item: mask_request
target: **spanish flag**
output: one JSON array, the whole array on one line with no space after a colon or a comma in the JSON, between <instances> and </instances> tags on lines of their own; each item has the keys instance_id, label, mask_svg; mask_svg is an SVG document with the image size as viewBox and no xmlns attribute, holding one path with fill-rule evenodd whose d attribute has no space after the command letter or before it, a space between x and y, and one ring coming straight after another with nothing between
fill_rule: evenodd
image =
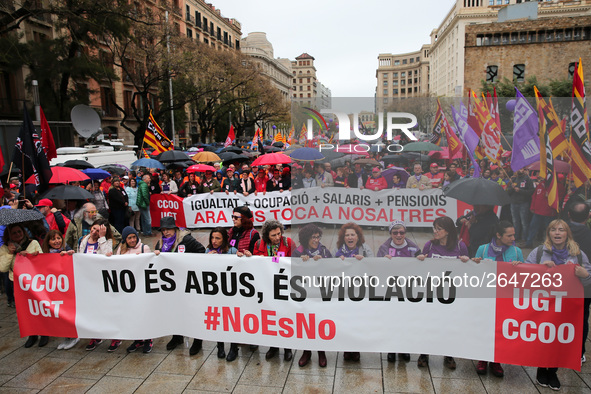
<instances>
[{"instance_id":1,"label":"spanish flag","mask_svg":"<svg viewBox=\"0 0 591 394\"><path fill-rule=\"evenodd\" d=\"M170 150L174 150L171 142L159 126L155 120L151 111L150 111L147 128L145 132L144 139L144 143L150 146L156 150L162 152Z\"/></svg>"},{"instance_id":2,"label":"spanish flag","mask_svg":"<svg viewBox=\"0 0 591 394\"><path fill-rule=\"evenodd\" d=\"M538 89L534 86L538 110L538 114L541 126L544 117L547 124L546 125L546 129L552 149L552 153L555 158L559 156L568 149L568 145L563 128L561 126L561 122L553 106L550 98L547 104ZM540 143L543 144L542 138L540 136Z\"/></svg>"}]
</instances>

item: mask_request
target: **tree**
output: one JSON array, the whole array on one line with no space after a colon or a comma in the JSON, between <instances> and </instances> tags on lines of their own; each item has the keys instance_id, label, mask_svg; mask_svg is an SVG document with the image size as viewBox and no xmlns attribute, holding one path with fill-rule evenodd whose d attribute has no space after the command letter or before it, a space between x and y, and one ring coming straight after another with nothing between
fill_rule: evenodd
<instances>
[{"instance_id":1,"label":"tree","mask_svg":"<svg viewBox=\"0 0 591 394\"><path fill-rule=\"evenodd\" d=\"M125 0L110 1L104 0L66 0L58 2L49 2L47 7L42 6L45 2L26 1L15 7L13 2L3 2L0 14L0 46L3 55L0 55L0 68L7 70L14 70L24 66L31 70L26 82L30 86L31 81L35 79L39 82L40 99L47 117L60 120L69 120L69 114L72 107L80 103L88 104L90 90L86 82L91 79L100 80L106 75L114 79L116 78L108 68L108 60L99 51L105 35L119 38L128 35L131 19L130 7ZM32 18L43 19L53 24L53 29L49 29L46 36L41 35L39 40L32 40L14 45L19 38L17 30L24 21Z\"/></svg>"}]
</instances>

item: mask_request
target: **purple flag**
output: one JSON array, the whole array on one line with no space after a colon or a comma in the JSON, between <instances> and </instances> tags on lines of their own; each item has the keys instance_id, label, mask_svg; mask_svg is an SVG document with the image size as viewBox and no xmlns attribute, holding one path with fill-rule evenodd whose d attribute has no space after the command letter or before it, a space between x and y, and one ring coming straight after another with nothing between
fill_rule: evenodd
<instances>
[{"instance_id":1,"label":"purple flag","mask_svg":"<svg viewBox=\"0 0 591 394\"><path fill-rule=\"evenodd\" d=\"M467 110L461 101L460 103L461 107L460 107L466 116L462 116L453 106L451 106L453 118L458 130L457 134L466 148L474 169L474 177L480 177L480 168L474 154L479 142L479 138L474 131L469 125L467 121Z\"/></svg>"},{"instance_id":2,"label":"purple flag","mask_svg":"<svg viewBox=\"0 0 591 394\"><path fill-rule=\"evenodd\" d=\"M511 164L511 168L516 171L540 160L540 143L538 135L539 127L538 114L516 87L516 101L514 111L513 142L513 146Z\"/></svg>"}]
</instances>

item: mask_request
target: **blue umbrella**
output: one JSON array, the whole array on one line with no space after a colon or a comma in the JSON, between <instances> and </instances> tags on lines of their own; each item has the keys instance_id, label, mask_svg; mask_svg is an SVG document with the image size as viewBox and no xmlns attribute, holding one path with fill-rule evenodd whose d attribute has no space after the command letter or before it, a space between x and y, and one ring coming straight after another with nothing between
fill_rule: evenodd
<instances>
[{"instance_id":1,"label":"blue umbrella","mask_svg":"<svg viewBox=\"0 0 591 394\"><path fill-rule=\"evenodd\" d=\"M100 180L105 179L111 176L109 172L99 168L88 168L81 171L84 173L91 179L94 180Z\"/></svg>"},{"instance_id":2,"label":"blue umbrella","mask_svg":"<svg viewBox=\"0 0 591 394\"><path fill-rule=\"evenodd\" d=\"M292 159L300 161L315 161L324 159L324 155L316 149L304 147L293 150L289 155Z\"/></svg>"},{"instance_id":3,"label":"blue umbrella","mask_svg":"<svg viewBox=\"0 0 591 394\"><path fill-rule=\"evenodd\" d=\"M134 161L131 165L133 169L133 167L137 168L142 167L150 168L165 169L164 165L157 160L153 159L146 158L142 158L141 159Z\"/></svg>"}]
</instances>

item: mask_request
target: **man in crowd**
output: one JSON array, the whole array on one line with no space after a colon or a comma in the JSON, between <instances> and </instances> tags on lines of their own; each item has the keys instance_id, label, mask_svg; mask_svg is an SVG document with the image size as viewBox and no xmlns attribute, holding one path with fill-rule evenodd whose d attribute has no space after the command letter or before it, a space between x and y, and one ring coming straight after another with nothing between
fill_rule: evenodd
<instances>
[{"instance_id":1,"label":"man in crowd","mask_svg":"<svg viewBox=\"0 0 591 394\"><path fill-rule=\"evenodd\" d=\"M527 238L529 227L529 211L531 203L531 199L535 188L533 182L529 176L526 169L519 169L511 179L507 188L511 201L511 213L516 232L515 239L523 241ZM526 245L522 241L521 245Z\"/></svg>"},{"instance_id":2,"label":"man in crowd","mask_svg":"<svg viewBox=\"0 0 591 394\"><path fill-rule=\"evenodd\" d=\"M316 180L316 184L322 188L327 187L333 187L334 185L334 180L331 174L325 171L325 167L321 164L316 165L316 173L317 171Z\"/></svg>"},{"instance_id":3,"label":"man in crowd","mask_svg":"<svg viewBox=\"0 0 591 394\"><path fill-rule=\"evenodd\" d=\"M438 188L442 185L444 176L444 174L439 171L439 167L437 163L432 163L430 166L430 171L425 176L430 179L431 187L434 188Z\"/></svg>"},{"instance_id":4,"label":"man in crowd","mask_svg":"<svg viewBox=\"0 0 591 394\"><path fill-rule=\"evenodd\" d=\"M226 171L227 177L223 178L221 186L221 190L225 192L227 195L231 192L234 192L235 195L238 190L240 181L240 179L235 176L235 171L233 166L230 166Z\"/></svg>"},{"instance_id":5,"label":"man in crowd","mask_svg":"<svg viewBox=\"0 0 591 394\"><path fill-rule=\"evenodd\" d=\"M415 162L413 169L414 171L414 175L409 177L407 183L407 188L417 188L422 191L423 190L431 188L431 183L428 177L422 175L423 171L421 164Z\"/></svg>"},{"instance_id":6,"label":"man in crowd","mask_svg":"<svg viewBox=\"0 0 591 394\"><path fill-rule=\"evenodd\" d=\"M151 236L152 234L151 224L150 203L150 189L149 185L151 178L150 174L145 174L138 185L138 187L136 204L140 211L140 222L142 233L146 236Z\"/></svg>"},{"instance_id":7,"label":"man in crowd","mask_svg":"<svg viewBox=\"0 0 591 394\"><path fill-rule=\"evenodd\" d=\"M532 215L531 220L529 223L529 230L527 234L523 234L526 239L526 243L525 247L532 248L540 230L544 232L550 222L557 217L557 211L548 204L548 190L546 187L544 177L538 177L538 183L531 198L530 211Z\"/></svg>"},{"instance_id":8,"label":"man in crowd","mask_svg":"<svg viewBox=\"0 0 591 394\"><path fill-rule=\"evenodd\" d=\"M62 215L63 214L53 207L53 202L48 199L42 199L36 206L37 210L43 214L50 230L58 230L64 235L70 223L70 220Z\"/></svg>"},{"instance_id":9,"label":"man in crowd","mask_svg":"<svg viewBox=\"0 0 591 394\"><path fill-rule=\"evenodd\" d=\"M89 234L93 224L96 220L100 219L96 206L92 203L85 203L75 216L73 221L69 225L65 235L66 242L69 247L76 252L78 252L79 241L85 236ZM115 242L113 246L115 247L121 242L121 235L113 226L109 224Z\"/></svg>"}]
</instances>

